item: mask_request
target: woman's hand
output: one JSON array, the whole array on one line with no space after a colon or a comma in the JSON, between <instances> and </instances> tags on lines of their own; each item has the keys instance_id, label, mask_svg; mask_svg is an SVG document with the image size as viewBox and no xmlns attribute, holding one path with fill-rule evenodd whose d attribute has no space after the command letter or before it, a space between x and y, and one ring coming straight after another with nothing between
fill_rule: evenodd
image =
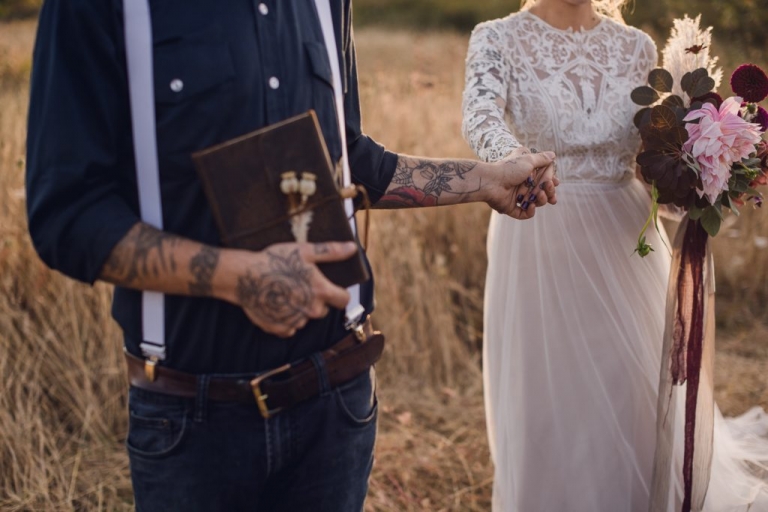
<instances>
[{"instance_id":1,"label":"woman's hand","mask_svg":"<svg viewBox=\"0 0 768 512\"><path fill-rule=\"evenodd\" d=\"M531 219L535 214L536 208L549 204L557 204L556 188L560 183L555 175L556 169L555 154L551 152L539 153L533 153L528 148L522 147L512 152L503 160L495 164L490 164L494 170L487 173L491 178L486 189L488 196L485 200L492 208L499 212L520 220Z\"/></svg>"}]
</instances>

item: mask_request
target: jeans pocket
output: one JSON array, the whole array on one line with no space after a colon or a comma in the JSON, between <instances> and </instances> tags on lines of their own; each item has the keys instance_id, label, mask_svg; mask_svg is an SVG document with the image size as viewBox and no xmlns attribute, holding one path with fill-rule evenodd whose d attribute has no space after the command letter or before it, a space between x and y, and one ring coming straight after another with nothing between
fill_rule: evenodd
<instances>
[{"instance_id":1,"label":"jeans pocket","mask_svg":"<svg viewBox=\"0 0 768 512\"><path fill-rule=\"evenodd\" d=\"M135 396L131 396L129 415L129 430L126 445L130 455L145 458L157 459L171 455L183 442L187 429L187 412L185 408L176 406L170 406L138 400Z\"/></svg>"},{"instance_id":2,"label":"jeans pocket","mask_svg":"<svg viewBox=\"0 0 768 512\"><path fill-rule=\"evenodd\" d=\"M372 366L369 371L334 389L334 395L337 402L339 411L346 421L352 425L362 427L375 422L378 406L378 402L376 394L376 375L375 370Z\"/></svg>"}]
</instances>

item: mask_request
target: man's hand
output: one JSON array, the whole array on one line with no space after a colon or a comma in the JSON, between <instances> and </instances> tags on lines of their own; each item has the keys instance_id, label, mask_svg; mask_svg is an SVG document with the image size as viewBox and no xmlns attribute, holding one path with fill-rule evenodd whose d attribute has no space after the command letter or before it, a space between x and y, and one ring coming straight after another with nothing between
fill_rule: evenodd
<instances>
[{"instance_id":1,"label":"man's hand","mask_svg":"<svg viewBox=\"0 0 768 512\"><path fill-rule=\"evenodd\" d=\"M298 244L294 243L276 244L258 252L213 247L158 230L145 224L137 223L113 250L102 270L101 279L117 285L134 289L156 291L168 294L215 298L228 301L242 307L252 322L267 332L282 337L291 337L311 319L318 319L327 315L330 307L343 309L349 301L348 292L327 280L317 267L316 263L346 260L355 254L357 247L355 243Z\"/></svg>"},{"instance_id":2,"label":"man's hand","mask_svg":"<svg viewBox=\"0 0 768 512\"><path fill-rule=\"evenodd\" d=\"M357 249L355 243L337 243L305 244L287 243L274 245L261 252L229 251L222 255L222 266L223 278L227 284L223 298L240 306L252 322L266 332L285 338L291 337L311 319L324 318L331 308L344 309L351 298L346 290L333 284L321 273L315 264L324 262L343 261L354 255Z\"/></svg>"},{"instance_id":3,"label":"man's hand","mask_svg":"<svg viewBox=\"0 0 768 512\"><path fill-rule=\"evenodd\" d=\"M555 175L555 154L551 152L539 153L531 153L528 149L523 147L514 151L504 160L496 164L488 164L491 168L484 173L489 177L484 190L486 196L485 201L493 208L499 212L521 220L530 219L535 215L536 207L557 203L556 190L559 181Z\"/></svg>"}]
</instances>

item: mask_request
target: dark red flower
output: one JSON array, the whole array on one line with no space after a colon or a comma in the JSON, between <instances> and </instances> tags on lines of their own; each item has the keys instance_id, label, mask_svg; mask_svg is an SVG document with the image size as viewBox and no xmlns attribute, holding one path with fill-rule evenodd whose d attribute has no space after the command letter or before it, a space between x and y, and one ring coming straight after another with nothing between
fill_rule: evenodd
<instances>
[{"instance_id":1,"label":"dark red flower","mask_svg":"<svg viewBox=\"0 0 768 512\"><path fill-rule=\"evenodd\" d=\"M756 157L761 160L761 166L763 173L768 173L768 143L764 140L756 144ZM761 178L766 178L765 174L763 174Z\"/></svg>"},{"instance_id":2,"label":"dark red flower","mask_svg":"<svg viewBox=\"0 0 768 512\"><path fill-rule=\"evenodd\" d=\"M768 111L762 107L758 106L757 112L752 122L760 125L763 131L768 131Z\"/></svg>"},{"instance_id":3,"label":"dark red flower","mask_svg":"<svg viewBox=\"0 0 768 512\"><path fill-rule=\"evenodd\" d=\"M745 102L754 103L762 101L768 96L768 77L760 67L752 64L746 64L738 67L734 72L731 78L731 86L734 92L743 98Z\"/></svg>"}]
</instances>

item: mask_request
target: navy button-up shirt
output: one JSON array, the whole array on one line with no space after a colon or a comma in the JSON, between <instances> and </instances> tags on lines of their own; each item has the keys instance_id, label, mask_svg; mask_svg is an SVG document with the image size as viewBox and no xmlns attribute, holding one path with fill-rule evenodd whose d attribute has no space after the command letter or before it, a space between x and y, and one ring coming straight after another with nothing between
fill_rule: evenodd
<instances>
[{"instance_id":1,"label":"navy button-up shirt","mask_svg":"<svg viewBox=\"0 0 768 512\"><path fill-rule=\"evenodd\" d=\"M220 239L189 154L312 109L317 112L332 158L340 159L341 149L333 103L331 70L313 0L151 0L157 132L165 231L216 246ZM127 83L121 0L46 0L41 14L34 57L29 118L27 188L29 227L35 247L47 265L86 283L95 281L112 249L139 219ZM334 311L324 320L314 321L290 340L277 339L254 326L237 306L213 299L170 296L166 298L167 366L194 373L239 373L269 369L325 348L343 336L343 311ZM353 180L366 186L373 201L381 197L393 176L397 158L361 132L355 51L351 27L351 0L331 0L344 79L348 144ZM141 337L140 292L116 288L112 313L124 331L128 350L139 356ZM364 305L371 311L373 287L369 282L363 289Z\"/></svg>"}]
</instances>

